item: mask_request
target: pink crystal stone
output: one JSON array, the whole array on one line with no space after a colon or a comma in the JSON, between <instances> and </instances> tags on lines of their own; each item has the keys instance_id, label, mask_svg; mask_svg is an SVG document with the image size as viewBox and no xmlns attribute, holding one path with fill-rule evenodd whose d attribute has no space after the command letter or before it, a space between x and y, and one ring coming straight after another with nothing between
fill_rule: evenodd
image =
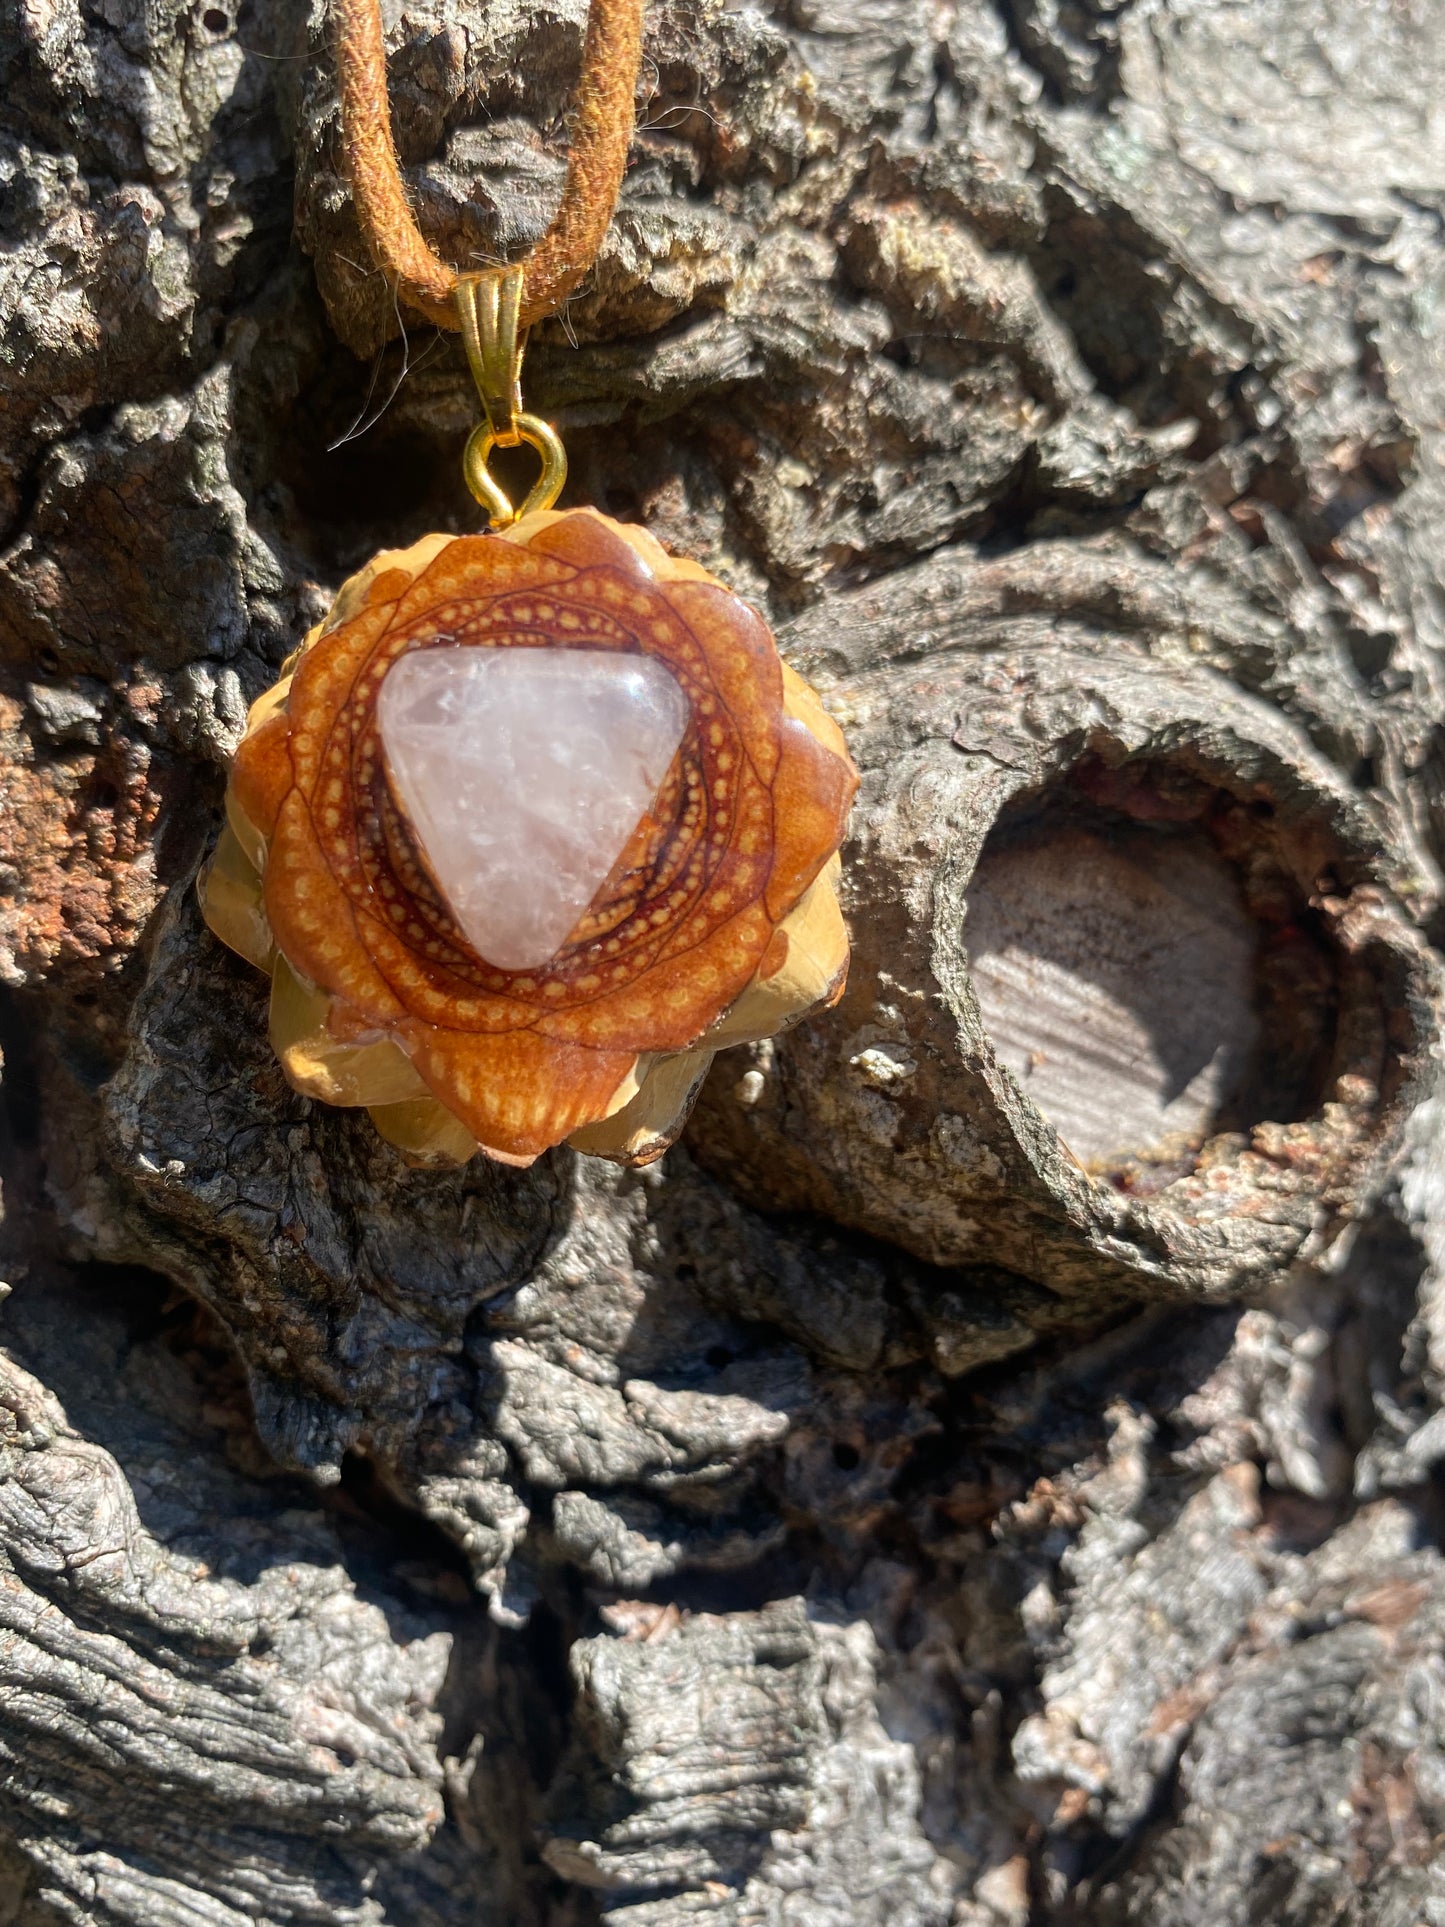
<instances>
[{"instance_id":1,"label":"pink crystal stone","mask_svg":"<svg viewBox=\"0 0 1445 1927\"><path fill-rule=\"evenodd\" d=\"M390 783L420 843L428 867L469 944L494 967L514 971L541 967L562 948L658 792L688 722L688 701L672 673L651 657L613 652L458 646L418 650L400 658L385 676L378 703L378 720Z\"/></svg>"}]
</instances>

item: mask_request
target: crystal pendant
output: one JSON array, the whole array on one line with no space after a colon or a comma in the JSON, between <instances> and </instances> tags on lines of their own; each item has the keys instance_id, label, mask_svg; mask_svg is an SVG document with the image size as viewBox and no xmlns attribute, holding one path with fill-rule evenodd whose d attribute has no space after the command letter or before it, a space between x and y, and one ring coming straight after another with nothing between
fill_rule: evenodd
<instances>
[{"instance_id":1,"label":"crystal pendant","mask_svg":"<svg viewBox=\"0 0 1445 1927\"><path fill-rule=\"evenodd\" d=\"M486 648L439 647L407 653L387 673L378 701L378 722L393 791L410 821L431 874L470 944L490 964L513 972L538 967L556 955L595 896L660 787L686 728L689 705L677 680L656 659L629 653L520 647Z\"/></svg>"}]
</instances>

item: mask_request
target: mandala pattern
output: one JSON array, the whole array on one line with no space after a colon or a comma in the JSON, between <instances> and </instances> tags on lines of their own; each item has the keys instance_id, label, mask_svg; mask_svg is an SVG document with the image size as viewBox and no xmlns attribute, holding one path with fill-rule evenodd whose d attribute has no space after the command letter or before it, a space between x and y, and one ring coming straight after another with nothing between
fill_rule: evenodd
<instances>
[{"instance_id":1,"label":"mandala pattern","mask_svg":"<svg viewBox=\"0 0 1445 1927\"><path fill-rule=\"evenodd\" d=\"M427 538L409 550L381 555L348 584L277 683L253 708L227 791L228 826L201 888L206 921L224 942L272 973L271 1038L293 1085L329 1103L367 1106L381 1134L418 1159L458 1160L476 1152L522 1165L562 1140L626 1163L648 1162L673 1141L716 1050L768 1035L842 994L848 945L837 901L838 852L857 779L840 733L807 685L784 665L760 616L697 565L669 557L651 537L586 510L530 515L499 536ZM383 677L403 654L441 646L610 650L656 656L686 693L690 721L660 790L566 945L541 968L509 972L482 960L457 927L389 782L375 713Z\"/></svg>"}]
</instances>

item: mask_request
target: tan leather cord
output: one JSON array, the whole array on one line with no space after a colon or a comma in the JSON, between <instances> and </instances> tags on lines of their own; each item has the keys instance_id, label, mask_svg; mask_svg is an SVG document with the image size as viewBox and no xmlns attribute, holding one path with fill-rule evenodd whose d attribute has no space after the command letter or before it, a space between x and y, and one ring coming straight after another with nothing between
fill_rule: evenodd
<instances>
[{"instance_id":1,"label":"tan leather cord","mask_svg":"<svg viewBox=\"0 0 1445 1927\"><path fill-rule=\"evenodd\" d=\"M579 83L574 103L572 141L561 203L553 221L526 262L520 320L524 329L554 311L584 277L596 258L615 206L634 126L636 79L640 62L643 0L591 0ZM441 327L455 329L460 325L453 298L459 272L435 253L418 228L406 196L391 131L380 0L333 0L346 166L361 227L376 262L402 298Z\"/></svg>"}]
</instances>

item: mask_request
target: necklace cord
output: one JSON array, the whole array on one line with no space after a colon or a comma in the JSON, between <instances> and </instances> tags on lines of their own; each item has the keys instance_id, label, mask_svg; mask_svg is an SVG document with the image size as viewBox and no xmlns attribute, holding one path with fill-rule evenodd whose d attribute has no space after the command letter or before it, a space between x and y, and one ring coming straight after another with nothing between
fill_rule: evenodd
<instances>
[{"instance_id":1,"label":"necklace cord","mask_svg":"<svg viewBox=\"0 0 1445 1927\"><path fill-rule=\"evenodd\" d=\"M640 62L643 0L590 0L581 74L573 104L571 145L561 203L549 227L523 263L524 278L518 323L523 330L555 311L585 276L596 259L616 204L634 126L636 80ZM456 330L460 324L455 298L459 272L436 254L419 230L406 195L392 134L380 0L333 0L345 162L360 225L374 260L401 297L441 328Z\"/></svg>"}]
</instances>

